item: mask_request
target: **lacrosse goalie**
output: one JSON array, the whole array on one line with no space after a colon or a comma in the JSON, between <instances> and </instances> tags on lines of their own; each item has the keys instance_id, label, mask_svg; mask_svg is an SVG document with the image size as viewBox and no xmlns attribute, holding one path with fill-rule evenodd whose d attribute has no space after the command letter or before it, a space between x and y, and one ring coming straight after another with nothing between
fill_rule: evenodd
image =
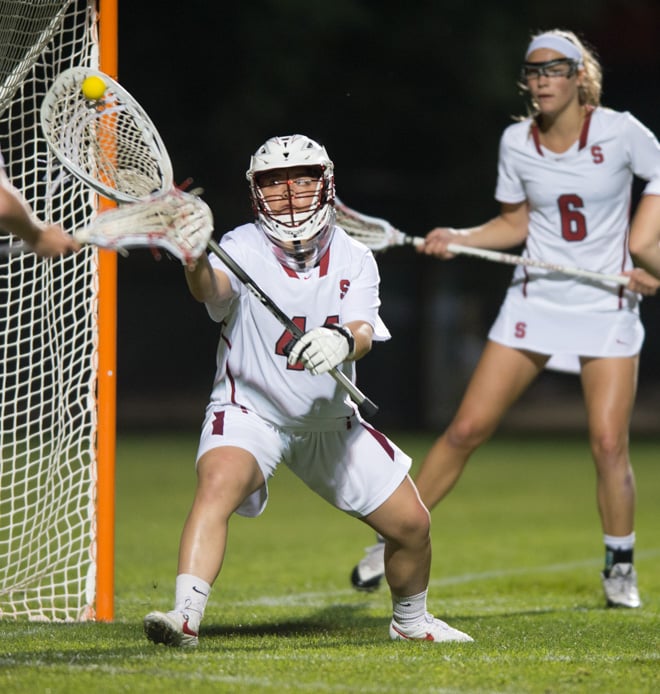
<instances>
[{"instance_id":1,"label":"lacrosse goalie","mask_svg":"<svg viewBox=\"0 0 660 694\"><path fill-rule=\"evenodd\" d=\"M186 280L193 297L206 305L209 315L218 325L217 370L201 433L197 458L197 488L181 538L173 611L149 613L144 620L145 633L152 642L185 647L196 646L209 594L223 564L230 516L234 513L252 517L263 512L268 496L267 481L283 462L311 489L339 510L357 517L385 538L385 576L391 590L393 610L389 631L392 640L473 641L470 637L427 613L427 593L431 555L429 515L408 475L411 459L388 438L365 422L343 388L327 373L337 368L354 381L356 361L369 353L373 342L390 338L379 316L379 275L372 252L335 225L333 164L324 147L304 135L269 138L253 155L247 175L255 220L223 235L220 246L252 277L257 278L264 291L304 332L297 340L267 311L262 303L216 255L203 257L186 268Z\"/></svg>"}]
</instances>

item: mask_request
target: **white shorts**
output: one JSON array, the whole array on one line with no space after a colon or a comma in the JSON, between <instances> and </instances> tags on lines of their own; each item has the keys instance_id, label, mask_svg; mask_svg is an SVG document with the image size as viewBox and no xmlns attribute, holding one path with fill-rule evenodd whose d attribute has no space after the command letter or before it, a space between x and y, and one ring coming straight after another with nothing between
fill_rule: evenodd
<instances>
[{"instance_id":1,"label":"white shorts","mask_svg":"<svg viewBox=\"0 0 660 694\"><path fill-rule=\"evenodd\" d=\"M307 486L337 508L357 517L366 516L384 503L398 487L407 475L411 465L411 459L384 435L356 416L341 423L341 428L329 431L308 431L279 428L267 422L257 415L237 407L208 407L203 425L196 460L209 450L224 446L234 446L246 450L254 456L267 484L245 499L237 511L240 515L253 517L262 513L266 505L268 496L267 482L281 462L285 463Z\"/></svg>"},{"instance_id":2,"label":"white shorts","mask_svg":"<svg viewBox=\"0 0 660 694\"><path fill-rule=\"evenodd\" d=\"M629 357L640 353L645 333L639 316L636 312L625 309L605 312L572 312L547 303L509 293L504 302L488 336L490 340L515 348L555 356L548 365L557 364L558 370L575 370L568 367L572 362L577 365L577 357Z\"/></svg>"}]
</instances>

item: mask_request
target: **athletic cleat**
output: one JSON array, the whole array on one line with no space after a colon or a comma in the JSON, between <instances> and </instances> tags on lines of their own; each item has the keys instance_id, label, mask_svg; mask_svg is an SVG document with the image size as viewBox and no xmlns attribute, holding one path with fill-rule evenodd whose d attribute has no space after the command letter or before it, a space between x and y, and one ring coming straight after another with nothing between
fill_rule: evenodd
<instances>
[{"instance_id":1,"label":"athletic cleat","mask_svg":"<svg viewBox=\"0 0 660 694\"><path fill-rule=\"evenodd\" d=\"M379 541L378 543L365 549L365 556L354 568L351 575L351 583L356 590L370 592L376 590L380 585L385 573L384 564L384 549L385 545L384 541Z\"/></svg>"},{"instance_id":2,"label":"athletic cleat","mask_svg":"<svg viewBox=\"0 0 660 694\"><path fill-rule=\"evenodd\" d=\"M410 627L405 627L401 626L393 619L390 625L389 632L391 640L406 640L438 642L472 642L474 639L465 633L451 627L443 621L435 618L430 614L426 613L425 617L419 622Z\"/></svg>"},{"instance_id":3,"label":"athletic cleat","mask_svg":"<svg viewBox=\"0 0 660 694\"><path fill-rule=\"evenodd\" d=\"M609 575L605 575L605 571L601 573L602 582L608 606L613 607L619 607L636 608L641 606L640 598L637 585L637 575L633 564L629 563L618 563L613 565L609 571Z\"/></svg>"},{"instance_id":4,"label":"athletic cleat","mask_svg":"<svg viewBox=\"0 0 660 694\"><path fill-rule=\"evenodd\" d=\"M148 614L144 619L144 630L148 639L157 644L162 643L168 646L189 648L198 646L198 633L189 627L188 615L182 612L172 611L166 613L155 611Z\"/></svg>"}]
</instances>

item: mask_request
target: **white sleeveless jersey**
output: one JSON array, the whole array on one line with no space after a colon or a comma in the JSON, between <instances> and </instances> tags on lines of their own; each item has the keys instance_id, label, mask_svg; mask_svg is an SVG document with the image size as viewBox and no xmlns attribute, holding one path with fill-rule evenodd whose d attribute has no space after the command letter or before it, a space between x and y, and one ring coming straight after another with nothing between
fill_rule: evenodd
<instances>
[{"instance_id":1,"label":"white sleeveless jersey","mask_svg":"<svg viewBox=\"0 0 660 694\"><path fill-rule=\"evenodd\" d=\"M210 317L221 323L221 334L217 351L217 370L211 397L212 406L233 405L256 413L277 426L316 430L332 429L346 424L346 419L356 411L346 393L329 374L313 375L299 364L289 367L284 349L293 337L247 287L240 282L215 255L210 255L211 264L229 275L235 296L229 308L207 304ZM246 224L226 233L221 240L221 246L274 302L289 317L305 332L328 322L345 323L356 320L366 321L374 327L374 340L387 340L391 336L379 317L379 272L372 252L336 227L329 249L317 267L299 274L279 264L263 233L253 224ZM348 361L338 367L354 381L354 362Z\"/></svg>"},{"instance_id":2,"label":"white sleeveless jersey","mask_svg":"<svg viewBox=\"0 0 660 694\"><path fill-rule=\"evenodd\" d=\"M629 220L633 176L649 181L644 193L660 194L660 147L655 136L630 114L599 107L588 114L579 140L566 152L558 154L543 147L539 142L536 127L530 118L512 125L503 132L500 146L496 200L506 203L517 203L527 200L529 204L529 230L523 255L560 265L578 267L602 273L617 273L632 267L628 246ZM610 286L519 266L515 270L509 293L555 306L569 312L595 312L625 310L638 311L639 296L614 285Z\"/></svg>"}]
</instances>

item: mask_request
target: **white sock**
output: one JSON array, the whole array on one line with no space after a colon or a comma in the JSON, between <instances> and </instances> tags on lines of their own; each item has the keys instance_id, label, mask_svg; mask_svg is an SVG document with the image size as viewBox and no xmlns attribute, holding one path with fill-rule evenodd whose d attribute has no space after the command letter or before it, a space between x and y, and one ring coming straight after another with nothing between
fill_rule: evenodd
<instances>
[{"instance_id":1,"label":"white sock","mask_svg":"<svg viewBox=\"0 0 660 694\"><path fill-rule=\"evenodd\" d=\"M203 616L208 600L211 589L211 587L207 582L200 578L190 574L180 574L176 577L175 592L175 611L186 612L189 616L189 621L191 628L197 630Z\"/></svg>"},{"instance_id":2,"label":"white sock","mask_svg":"<svg viewBox=\"0 0 660 694\"><path fill-rule=\"evenodd\" d=\"M625 536L613 536L604 534L604 543L606 547L613 549L625 551L634 549L635 539L635 531Z\"/></svg>"},{"instance_id":3,"label":"white sock","mask_svg":"<svg viewBox=\"0 0 660 694\"><path fill-rule=\"evenodd\" d=\"M421 620L426 615L427 595L427 589L423 592L413 596L403 597L392 595L393 613L394 620L401 626L411 625Z\"/></svg>"}]
</instances>

